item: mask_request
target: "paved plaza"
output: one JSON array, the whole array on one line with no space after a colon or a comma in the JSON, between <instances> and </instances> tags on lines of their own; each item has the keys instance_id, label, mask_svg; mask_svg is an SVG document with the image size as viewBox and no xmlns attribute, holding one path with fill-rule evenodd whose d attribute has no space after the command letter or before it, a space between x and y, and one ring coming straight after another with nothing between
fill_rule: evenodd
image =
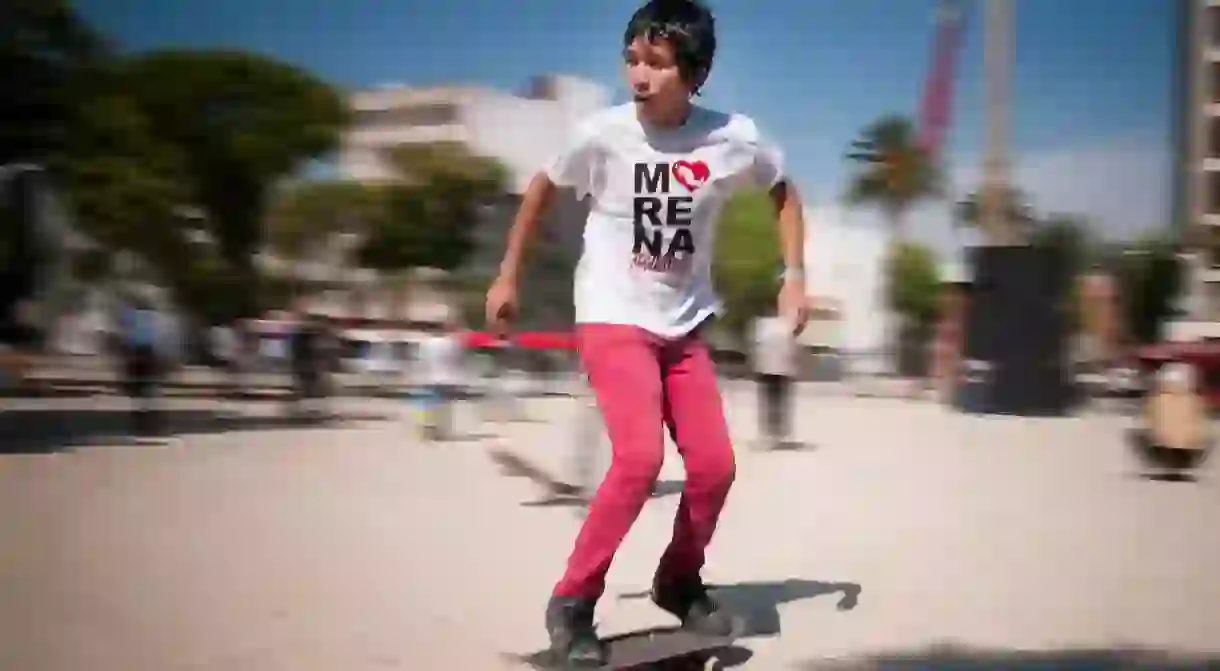
<instances>
[{"instance_id":1,"label":"paved plaza","mask_svg":"<svg viewBox=\"0 0 1220 671\"><path fill-rule=\"evenodd\" d=\"M176 436L156 444L124 440L119 399L88 396L30 401L3 399L0 423L0 591L0 669L26 671L245 671L482 670L518 668L512 658L545 646L541 612L580 522L577 508L549 503L546 492L526 478L509 477L488 453L506 449L557 475L567 469L579 418L577 401L564 398L527 400L528 421L490 427L463 411L467 436L447 444L416 441L409 407L399 401L344 399L336 405L347 419L326 427L289 426L272 403L226 404L200 399L171 400ZM811 388L800 393L795 427L806 449L768 453L752 449L756 421L752 389L726 382L726 404L738 449L738 476L704 576L747 620L751 631L725 665L751 669L800 669L817 660L909 652L949 643L1001 651L1145 648L1220 655L1220 483L1215 459L1190 483L1143 480L1123 440L1130 418L1098 413L1068 420L962 416L932 403L850 397ZM669 454L658 490L618 556L597 618L606 636L671 623L643 595L669 534L683 470L676 454Z\"/></svg>"}]
</instances>

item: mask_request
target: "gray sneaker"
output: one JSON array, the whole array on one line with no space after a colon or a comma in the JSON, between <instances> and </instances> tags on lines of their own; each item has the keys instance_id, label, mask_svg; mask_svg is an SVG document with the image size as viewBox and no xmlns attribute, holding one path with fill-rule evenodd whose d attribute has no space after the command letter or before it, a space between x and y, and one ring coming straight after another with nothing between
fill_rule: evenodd
<instances>
[{"instance_id":1,"label":"gray sneaker","mask_svg":"<svg viewBox=\"0 0 1220 671\"><path fill-rule=\"evenodd\" d=\"M551 651L557 663L564 669L598 669L606 664L606 651L596 633L593 623L593 618L596 605L594 601L559 597L552 597L546 609L546 626L550 640Z\"/></svg>"},{"instance_id":2,"label":"gray sneaker","mask_svg":"<svg viewBox=\"0 0 1220 671\"><path fill-rule=\"evenodd\" d=\"M658 578L654 580L650 598L656 605L680 620L684 629L706 636L721 637L733 637L740 634L741 627L739 621L709 596L705 585L697 577L693 579L672 581Z\"/></svg>"}]
</instances>

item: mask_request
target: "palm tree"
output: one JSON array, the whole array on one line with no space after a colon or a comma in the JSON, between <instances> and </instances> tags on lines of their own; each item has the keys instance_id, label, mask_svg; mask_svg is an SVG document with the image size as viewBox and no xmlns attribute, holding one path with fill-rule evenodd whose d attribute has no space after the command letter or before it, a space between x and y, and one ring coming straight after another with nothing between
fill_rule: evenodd
<instances>
[{"instance_id":1,"label":"palm tree","mask_svg":"<svg viewBox=\"0 0 1220 671\"><path fill-rule=\"evenodd\" d=\"M940 169L932 156L917 142L915 130L910 120L902 116L892 115L878 119L863 129L846 158L858 165L858 170L848 185L846 200L849 205L874 205L881 209L889 225L889 237L883 271L886 277L880 286L886 311L884 329L885 347L889 350L893 369L897 370L904 315L898 313L891 271L906 240L905 215L918 201L942 195Z\"/></svg>"},{"instance_id":2,"label":"palm tree","mask_svg":"<svg viewBox=\"0 0 1220 671\"><path fill-rule=\"evenodd\" d=\"M881 118L868 125L853 143L847 159L857 164L859 169L849 183L846 199L850 205L874 205L880 208L889 222L892 243L905 241L904 218L909 209L919 201L937 196L942 193L939 167L928 152L918 145L913 125L907 117L892 115Z\"/></svg>"}]
</instances>

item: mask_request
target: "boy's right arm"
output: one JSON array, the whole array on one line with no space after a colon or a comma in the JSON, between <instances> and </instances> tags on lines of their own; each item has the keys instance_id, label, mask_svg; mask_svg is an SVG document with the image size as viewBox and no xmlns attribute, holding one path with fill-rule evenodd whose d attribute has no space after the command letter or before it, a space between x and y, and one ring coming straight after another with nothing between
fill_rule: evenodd
<instances>
[{"instance_id":1,"label":"boy's right arm","mask_svg":"<svg viewBox=\"0 0 1220 671\"><path fill-rule=\"evenodd\" d=\"M598 133L599 123L595 117L582 123L575 129L563 148L533 177L522 196L522 201L508 236L506 252L500 268L500 277L515 281L520 272L525 249L531 238L539 220L553 200L556 190L560 188L571 188L579 200L591 192L590 176L593 163L597 154L595 138Z\"/></svg>"},{"instance_id":2,"label":"boy's right arm","mask_svg":"<svg viewBox=\"0 0 1220 671\"><path fill-rule=\"evenodd\" d=\"M507 329L507 322L513 318L517 305L517 285L521 272L526 248L533 236L539 221L552 201L558 188L571 188L579 199L589 195L592 166L596 154L594 138L597 132L596 122L586 122L577 128L562 151L550 161L546 168L535 175L523 193L521 203L509 232L505 252L497 278L488 292L485 317L502 338Z\"/></svg>"},{"instance_id":3,"label":"boy's right arm","mask_svg":"<svg viewBox=\"0 0 1220 671\"><path fill-rule=\"evenodd\" d=\"M540 172L533 178L523 194L521 204L508 233L505 254L501 262L498 274L488 291L485 307L485 323L490 326L497 337L502 339L507 336L510 322L515 318L518 305L517 287L526 247L532 238L538 222L555 194L556 186L546 174Z\"/></svg>"},{"instance_id":4,"label":"boy's right arm","mask_svg":"<svg viewBox=\"0 0 1220 671\"><path fill-rule=\"evenodd\" d=\"M554 196L556 186L545 172L540 172L533 178L523 194L521 204L508 233L505 254L500 265L498 274L487 294L485 308L485 323L491 327L494 334L501 339L507 336L510 323L515 317L518 306L517 288L526 249L541 217Z\"/></svg>"}]
</instances>

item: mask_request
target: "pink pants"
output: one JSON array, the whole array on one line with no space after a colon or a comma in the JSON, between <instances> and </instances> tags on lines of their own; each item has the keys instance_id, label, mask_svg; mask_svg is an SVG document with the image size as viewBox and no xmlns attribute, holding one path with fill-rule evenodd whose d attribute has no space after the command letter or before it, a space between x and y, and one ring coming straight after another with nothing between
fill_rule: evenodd
<instances>
[{"instance_id":1,"label":"pink pants","mask_svg":"<svg viewBox=\"0 0 1220 671\"><path fill-rule=\"evenodd\" d=\"M581 359L605 422L613 451L609 472L593 497L563 577L554 588L554 596L598 599L605 589L605 578L617 549L650 497L664 460L663 426L667 428L685 464L686 480L674 525L673 537L659 564L659 577L697 577L705 562L705 553L735 475L735 465L714 370L707 348L696 333L671 341L633 326L587 324L578 326L577 335Z\"/></svg>"}]
</instances>

